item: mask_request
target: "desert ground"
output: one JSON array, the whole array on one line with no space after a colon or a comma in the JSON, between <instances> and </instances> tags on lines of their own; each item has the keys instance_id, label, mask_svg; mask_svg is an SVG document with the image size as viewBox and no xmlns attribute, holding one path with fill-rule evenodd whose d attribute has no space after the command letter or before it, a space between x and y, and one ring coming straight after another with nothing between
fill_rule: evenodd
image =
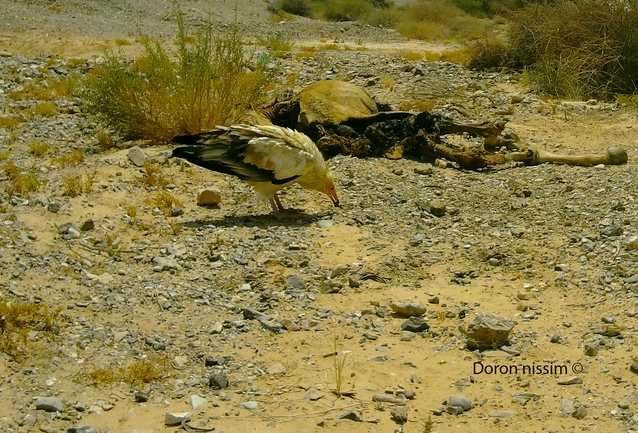
<instances>
[{"instance_id":1,"label":"desert ground","mask_svg":"<svg viewBox=\"0 0 638 433\"><path fill-rule=\"evenodd\" d=\"M158 187L145 182L145 171L131 160L128 142L104 152L95 135L106 127L83 112L72 98L56 99L56 116L27 115L15 128L0 128L0 153L25 173L35 173L43 183L30 195L11 193L8 173L0 173L0 302L41 304L60 311L54 334L29 329L21 358L0 352L0 432L169 432L182 427L166 421L190 413L186 431L281 432L622 432L638 432L637 351L638 227L637 112L610 102L550 100L530 92L514 71L474 72L445 61L407 60L405 53L439 53L455 46L406 40L393 31L351 23L326 23L304 18L274 23L262 0L201 1L179 2L190 24L209 19L223 27L237 17L249 49L263 50L255 41L280 31L295 42L291 54L314 45L314 57L285 56L274 60L278 72L272 97L324 79L341 79L363 87L378 101L406 111L430 100L434 112L463 121L505 120L523 144L565 154L603 153L610 146L622 146L630 156L627 164L580 167L547 164L468 171L444 162L336 157L329 160L342 203L338 208L320 194L291 186L280 195L284 204L301 210L299 217L282 221L271 216L269 204L256 201L250 187L233 178L169 159L172 146L142 146L145 158L161 168L168 192L181 200L180 210L167 214L157 205ZM171 42L175 34L170 1L0 1L0 98L3 118L27 111L39 101L14 101L8 94L37 78L88 72L109 45L133 57L142 51L135 39L140 31ZM505 345L483 350L468 348L468 328L482 313L491 313L513 322ZM159 372L148 382L130 379L130 365L159 365ZM222 202L214 208L198 207L195 197L203 189L218 189ZM65 180L74 175L92 182L75 198L64 194ZM34 140L49 143L50 151L37 157L28 147ZM60 158L80 150L86 155L81 163L65 165ZM433 201L445 212L431 212Z\"/></svg>"}]
</instances>

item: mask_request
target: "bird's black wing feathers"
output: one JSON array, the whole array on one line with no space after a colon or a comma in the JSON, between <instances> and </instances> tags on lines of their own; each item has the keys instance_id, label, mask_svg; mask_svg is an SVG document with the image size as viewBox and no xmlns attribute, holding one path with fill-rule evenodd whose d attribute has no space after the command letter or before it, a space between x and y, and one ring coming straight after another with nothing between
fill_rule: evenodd
<instances>
[{"instance_id":1,"label":"bird's black wing feathers","mask_svg":"<svg viewBox=\"0 0 638 433\"><path fill-rule=\"evenodd\" d=\"M192 135L176 136L172 142L189 145L175 148L172 153L172 157L182 158L194 164L213 171L233 175L244 181L259 182L270 182L277 185L282 185L297 179L299 175L294 176L284 179L276 179L274 171L261 168L255 165L244 162L245 153L252 137L243 136L239 132L221 129L213 131Z\"/></svg>"}]
</instances>

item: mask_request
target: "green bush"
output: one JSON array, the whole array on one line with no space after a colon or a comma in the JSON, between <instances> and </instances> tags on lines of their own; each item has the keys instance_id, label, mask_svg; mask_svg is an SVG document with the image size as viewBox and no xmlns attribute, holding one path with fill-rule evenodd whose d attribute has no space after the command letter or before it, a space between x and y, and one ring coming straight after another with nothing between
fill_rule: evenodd
<instances>
[{"instance_id":1,"label":"green bush","mask_svg":"<svg viewBox=\"0 0 638 433\"><path fill-rule=\"evenodd\" d=\"M312 5L309 0L279 0L271 5L269 9L275 13L281 10L294 15L302 16L307 17L311 17L313 13Z\"/></svg>"},{"instance_id":2,"label":"green bush","mask_svg":"<svg viewBox=\"0 0 638 433\"><path fill-rule=\"evenodd\" d=\"M122 56L107 51L104 64L96 68L86 81L79 95L85 110L96 115L113 129L131 138L143 137L156 142L168 142L176 135L195 133L211 128L218 124L231 124L241 119L246 109L262 102L264 88L271 80L263 62L247 63L238 26L233 25L219 36L215 36L213 25L208 23L195 37L189 35L181 12L175 12L178 28L177 51L173 54L159 41L146 36L140 38L145 52L131 64Z\"/></svg>"},{"instance_id":3,"label":"green bush","mask_svg":"<svg viewBox=\"0 0 638 433\"><path fill-rule=\"evenodd\" d=\"M519 68L528 67L533 84L542 91L558 96L567 96L575 92L585 98L613 99L615 94L635 94L638 90L638 0L574 0L530 5L513 13L510 19L510 28L508 34L512 66Z\"/></svg>"}]
</instances>

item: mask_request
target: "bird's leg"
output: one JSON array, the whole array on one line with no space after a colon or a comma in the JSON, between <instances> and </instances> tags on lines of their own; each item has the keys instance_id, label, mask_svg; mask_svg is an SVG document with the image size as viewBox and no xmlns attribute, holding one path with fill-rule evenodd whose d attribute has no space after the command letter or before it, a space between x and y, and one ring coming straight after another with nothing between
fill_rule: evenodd
<instances>
[{"instance_id":1,"label":"bird's leg","mask_svg":"<svg viewBox=\"0 0 638 433\"><path fill-rule=\"evenodd\" d=\"M277 207L280 212L284 212L285 210L279 198L278 197L277 193L275 193L272 198L274 202L275 204L276 202Z\"/></svg>"},{"instance_id":2,"label":"bird's leg","mask_svg":"<svg viewBox=\"0 0 638 433\"><path fill-rule=\"evenodd\" d=\"M288 214L286 209L283 206L281 202L276 193L269 200L273 210L273 215L278 219L294 218L299 216L295 213Z\"/></svg>"}]
</instances>

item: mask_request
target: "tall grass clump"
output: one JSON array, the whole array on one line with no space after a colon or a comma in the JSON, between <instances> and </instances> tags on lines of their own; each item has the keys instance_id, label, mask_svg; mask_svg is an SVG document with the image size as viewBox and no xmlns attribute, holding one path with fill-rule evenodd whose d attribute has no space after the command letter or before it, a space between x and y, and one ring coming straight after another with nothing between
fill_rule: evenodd
<instances>
[{"instance_id":1,"label":"tall grass clump","mask_svg":"<svg viewBox=\"0 0 638 433\"><path fill-rule=\"evenodd\" d=\"M209 23L192 39L180 11L175 14L178 28L176 52L171 52L159 41L146 36L140 38L145 52L131 64L121 56L107 51L104 64L98 67L84 84L84 88L80 95L86 110L98 116L113 129L130 138L146 138L156 142L166 142L176 135L196 133L219 124L229 124L240 120L246 109L262 102L264 88L269 84L271 77L264 62L249 63L243 49L241 32L237 25L233 25L216 37L213 25Z\"/></svg>"},{"instance_id":2,"label":"tall grass clump","mask_svg":"<svg viewBox=\"0 0 638 433\"><path fill-rule=\"evenodd\" d=\"M533 85L540 91L560 97L567 97L612 99L616 94L633 94L638 92L638 0L580 0L570 1L562 0L558 2L531 4L511 14L508 35L512 66L519 68L528 67Z\"/></svg>"},{"instance_id":3,"label":"tall grass clump","mask_svg":"<svg viewBox=\"0 0 638 433\"><path fill-rule=\"evenodd\" d=\"M313 9L312 4L309 0L280 0L270 3L268 8L271 12L277 14L280 10L290 14L307 17L311 17L313 13Z\"/></svg>"},{"instance_id":4,"label":"tall grass clump","mask_svg":"<svg viewBox=\"0 0 638 433\"><path fill-rule=\"evenodd\" d=\"M0 352L4 353L17 360L29 359L33 361L36 356L42 354L42 348L37 347L37 341L29 336L36 331L46 334L52 335L57 331L60 309L51 309L43 304L26 303L18 301L19 302L0 302Z\"/></svg>"}]
</instances>

